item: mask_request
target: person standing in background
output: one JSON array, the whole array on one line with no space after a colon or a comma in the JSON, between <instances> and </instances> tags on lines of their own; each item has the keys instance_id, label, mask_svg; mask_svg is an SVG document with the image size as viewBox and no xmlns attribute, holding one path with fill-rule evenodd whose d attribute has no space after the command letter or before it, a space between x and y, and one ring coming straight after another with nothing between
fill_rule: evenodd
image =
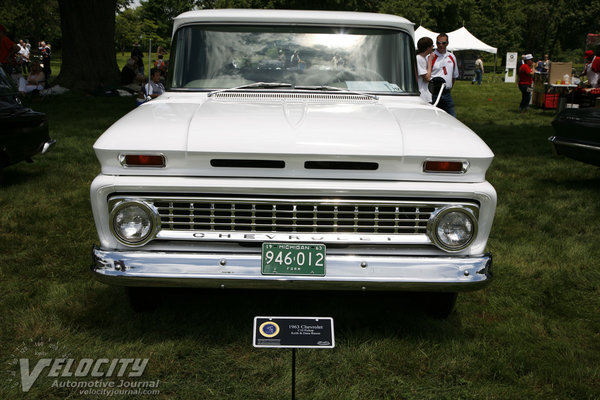
<instances>
[{"instance_id":1,"label":"person standing in background","mask_svg":"<svg viewBox=\"0 0 600 400\"><path fill-rule=\"evenodd\" d=\"M595 56L593 50L587 50L584 55L586 63L584 67L583 75L587 76L588 81L588 85L592 88L596 88L600 86L600 58L597 56Z\"/></svg>"},{"instance_id":2,"label":"person standing in background","mask_svg":"<svg viewBox=\"0 0 600 400\"><path fill-rule=\"evenodd\" d=\"M142 51L141 51L139 43L135 42L133 45L132 51L131 52L131 56L135 61L138 68L138 72L142 75L144 75L144 62L143 60L144 56Z\"/></svg>"},{"instance_id":3,"label":"person standing in background","mask_svg":"<svg viewBox=\"0 0 600 400\"><path fill-rule=\"evenodd\" d=\"M432 64L432 57L428 57L433 51L433 40L428 37L422 37L417 43L417 54L416 59L417 63L418 83L421 98L430 103L432 102L432 96L428 88L428 84L431 78Z\"/></svg>"},{"instance_id":4,"label":"person standing in background","mask_svg":"<svg viewBox=\"0 0 600 400\"><path fill-rule=\"evenodd\" d=\"M15 54L19 52L20 47L15 43L6 35L6 31L3 25L0 25L0 67L4 68L7 74L11 74L13 69L15 65Z\"/></svg>"},{"instance_id":5,"label":"person standing in background","mask_svg":"<svg viewBox=\"0 0 600 400\"><path fill-rule=\"evenodd\" d=\"M547 73L549 72L551 66L551 62L547 53L546 55L545 53L544 58L542 65L542 72Z\"/></svg>"},{"instance_id":6,"label":"person standing in background","mask_svg":"<svg viewBox=\"0 0 600 400\"><path fill-rule=\"evenodd\" d=\"M436 43L437 49L429 57L433 57L432 62L432 71L431 76L432 78L441 77L445 80L445 86L438 107L444 110L451 115L456 117L453 99L451 95L451 90L455 81L459 75L456 59L454 55L447 51L449 40L447 33L440 33L437 37Z\"/></svg>"},{"instance_id":7,"label":"person standing in background","mask_svg":"<svg viewBox=\"0 0 600 400\"><path fill-rule=\"evenodd\" d=\"M30 52L24 41L21 39L18 44L20 48L19 54L21 58L21 63L23 70L24 73L29 74L30 70Z\"/></svg>"},{"instance_id":8,"label":"person standing in background","mask_svg":"<svg viewBox=\"0 0 600 400\"><path fill-rule=\"evenodd\" d=\"M46 87L48 87L51 74L51 46L43 41L41 43L41 50L43 67L43 71L45 75L45 81Z\"/></svg>"},{"instance_id":9,"label":"person standing in background","mask_svg":"<svg viewBox=\"0 0 600 400\"><path fill-rule=\"evenodd\" d=\"M531 88L533 81L534 70L532 69L533 61L533 56L530 54L525 54L524 59L525 63L519 68L518 75L519 75L518 86L522 94L521 102L519 108L519 112L524 112L528 110L531 97Z\"/></svg>"},{"instance_id":10,"label":"person standing in background","mask_svg":"<svg viewBox=\"0 0 600 400\"><path fill-rule=\"evenodd\" d=\"M482 81L483 71L484 73L484 67L481 55L478 55L477 59L475 62L475 76L472 82L473 85L476 81L478 85L481 85Z\"/></svg>"}]
</instances>

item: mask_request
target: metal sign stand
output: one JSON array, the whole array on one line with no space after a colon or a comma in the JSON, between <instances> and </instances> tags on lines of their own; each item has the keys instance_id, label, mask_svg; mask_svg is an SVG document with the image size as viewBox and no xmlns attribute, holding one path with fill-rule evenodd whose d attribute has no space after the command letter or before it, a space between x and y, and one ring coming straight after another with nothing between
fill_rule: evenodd
<instances>
[{"instance_id":1,"label":"metal sign stand","mask_svg":"<svg viewBox=\"0 0 600 400\"><path fill-rule=\"evenodd\" d=\"M295 384L296 366L295 368L296 360L296 348L292 348L292 379L291 396L291 400L295 400Z\"/></svg>"},{"instance_id":2,"label":"metal sign stand","mask_svg":"<svg viewBox=\"0 0 600 400\"><path fill-rule=\"evenodd\" d=\"M259 348L292 348L292 366L291 399L295 400L296 378L296 348L312 348L331 349L335 347L333 318L329 317L255 317L253 329L253 346Z\"/></svg>"}]
</instances>

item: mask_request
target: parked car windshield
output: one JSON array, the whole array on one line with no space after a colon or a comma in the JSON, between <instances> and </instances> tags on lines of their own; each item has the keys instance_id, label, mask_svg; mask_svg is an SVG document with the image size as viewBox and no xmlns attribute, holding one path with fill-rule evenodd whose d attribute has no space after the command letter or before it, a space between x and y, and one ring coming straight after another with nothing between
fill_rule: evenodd
<instances>
[{"instance_id":1,"label":"parked car windshield","mask_svg":"<svg viewBox=\"0 0 600 400\"><path fill-rule=\"evenodd\" d=\"M7 75L2 67L0 67L0 95L13 94L17 93L17 89L14 83L11 78Z\"/></svg>"},{"instance_id":2,"label":"parked car windshield","mask_svg":"<svg viewBox=\"0 0 600 400\"><path fill-rule=\"evenodd\" d=\"M168 84L171 90L216 89L226 89L259 82L272 83L285 83L298 88L327 86L358 91L395 94L417 93L412 39L407 33L395 30L385 29L280 26L229 26L198 25L182 27L175 33Z\"/></svg>"}]
</instances>

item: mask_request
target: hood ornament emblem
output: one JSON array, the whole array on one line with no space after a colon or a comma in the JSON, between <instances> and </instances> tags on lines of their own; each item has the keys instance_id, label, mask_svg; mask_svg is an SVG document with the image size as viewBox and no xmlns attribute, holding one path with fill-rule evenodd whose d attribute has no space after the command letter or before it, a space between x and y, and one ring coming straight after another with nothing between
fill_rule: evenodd
<instances>
[{"instance_id":1,"label":"hood ornament emblem","mask_svg":"<svg viewBox=\"0 0 600 400\"><path fill-rule=\"evenodd\" d=\"M283 111L286 119L289 125L293 128L298 128L303 122L306 116L307 111L306 102L284 102L283 107Z\"/></svg>"}]
</instances>

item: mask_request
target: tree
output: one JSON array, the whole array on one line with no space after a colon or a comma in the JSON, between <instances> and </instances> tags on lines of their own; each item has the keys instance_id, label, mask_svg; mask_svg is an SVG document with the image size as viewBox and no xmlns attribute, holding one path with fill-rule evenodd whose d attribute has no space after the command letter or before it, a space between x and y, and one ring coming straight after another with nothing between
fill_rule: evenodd
<instances>
[{"instance_id":1,"label":"tree","mask_svg":"<svg viewBox=\"0 0 600 400\"><path fill-rule=\"evenodd\" d=\"M116 55L114 46L115 26L115 17L117 9L117 0L58 0L61 19L62 40L62 61L61 72L57 79L58 83L66 87L73 89L95 90L99 87L118 85L120 76L116 60Z\"/></svg>"}]
</instances>

